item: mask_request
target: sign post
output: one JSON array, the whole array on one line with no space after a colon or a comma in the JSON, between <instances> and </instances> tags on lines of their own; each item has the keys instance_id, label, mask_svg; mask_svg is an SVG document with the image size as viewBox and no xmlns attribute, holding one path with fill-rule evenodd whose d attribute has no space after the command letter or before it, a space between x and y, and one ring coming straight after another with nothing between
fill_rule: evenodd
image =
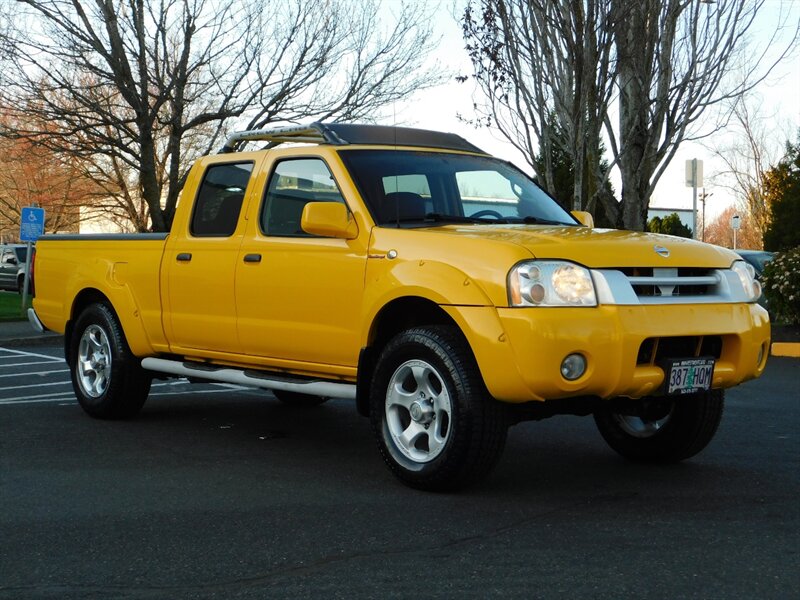
<instances>
[{"instance_id":1,"label":"sign post","mask_svg":"<svg viewBox=\"0 0 800 600\"><path fill-rule=\"evenodd\" d=\"M27 250L25 272L22 296L21 308L21 312L24 316L30 289L30 273L33 260L33 243L44 234L45 213L45 209L36 206L22 207L20 223L20 240L27 243Z\"/></svg>"},{"instance_id":2,"label":"sign post","mask_svg":"<svg viewBox=\"0 0 800 600\"><path fill-rule=\"evenodd\" d=\"M686 160L685 167L685 183L687 187L693 187L692 234L693 239L698 239L697 232L697 191L698 187L703 187L703 161L696 159Z\"/></svg>"},{"instance_id":3,"label":"sign post","mask_svg":"<svg viewBox=\"0 0 800 600\"><path fill-rule=\"evenodd\" d=\"M736 250L737 246L737 233L741 226L741 219L739 215L733 215L730 220L730 224L733 231L733 249Z\"/></svg>"}]
</instances>

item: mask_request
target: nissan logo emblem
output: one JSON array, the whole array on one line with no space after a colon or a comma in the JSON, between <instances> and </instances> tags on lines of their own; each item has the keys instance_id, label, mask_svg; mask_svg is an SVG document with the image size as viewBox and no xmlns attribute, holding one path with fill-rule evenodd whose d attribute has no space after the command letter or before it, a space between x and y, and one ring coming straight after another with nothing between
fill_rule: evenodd
<instances>
[{"instance_id":1,"label":"nissan logo emblem","mask_svg":"<svg viewBox=\"0 0 800 600\"><path fill-rule=\"evenodd\" d=\"M654 245L654 251L659 255L665 258L669 257L670 255L670 251L665 247L656 245L655 247Z\"/></svg>"}]
</instances>

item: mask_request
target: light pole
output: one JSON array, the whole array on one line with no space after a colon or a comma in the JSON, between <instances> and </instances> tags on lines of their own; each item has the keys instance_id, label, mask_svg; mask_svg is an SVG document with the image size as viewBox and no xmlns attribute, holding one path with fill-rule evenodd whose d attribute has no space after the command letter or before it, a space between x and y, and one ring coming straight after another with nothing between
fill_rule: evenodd
<instances>
[{"instance_id":1,"label":"light pole","mask_svg":"<svg viewBox=\"0 0 800 600\"><path fill-rule=\"evenodd\" d=\"M701 233L701 238L704 242L705 224L705 203L706 199L713 195L713 193L707 193L704 187L699 197L702 204L702 213L701 220L702 224Z\"/></svg>"}]
</instances>

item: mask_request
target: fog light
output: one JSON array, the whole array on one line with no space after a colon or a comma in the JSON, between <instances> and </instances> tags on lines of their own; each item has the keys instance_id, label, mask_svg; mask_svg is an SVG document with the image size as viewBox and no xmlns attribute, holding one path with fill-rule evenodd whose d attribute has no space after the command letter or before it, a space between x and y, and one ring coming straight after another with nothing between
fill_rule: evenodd
<instances>
[{"instance_id":1,"label":"fog light","mask_svg":"<svg viewBox=\"0 0 800 600\"><path fill-rule=\"evenodd\" d=\"M564 378L569 381L573 381L578 379L585 373L586 367L586 359L580 354L569 354L563 361L561 365L561 373Z\"/></svg>"},{"instance_id":2,"label":"fog light","mask_svg":"<svg viewBox=\"0 0 800 600\"><path fill-rule=\"evenodd\" d=\"M766 344L762 344L759 349L759 351L757 361L757 367L761 367L762 361L764 357Z\"/></svg>"}]
</instances>

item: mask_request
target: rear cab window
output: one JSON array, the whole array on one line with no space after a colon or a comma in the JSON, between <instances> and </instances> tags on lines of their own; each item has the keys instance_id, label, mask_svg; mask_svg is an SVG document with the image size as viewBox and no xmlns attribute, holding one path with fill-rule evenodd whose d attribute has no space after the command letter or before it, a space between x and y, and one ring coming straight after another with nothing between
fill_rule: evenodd
<instances>
[{"instance_id":1,"label":"rear cab window","mask_svg":"<svg viewBox=\"0 0 800 600\"><path fill-rule=\"evenodd\" d=\"M238 162L234 163L217 164L209 166L205 173L197 194L190 226L190 233L197 237L230 237L236 229L246 189L254 166L253 162Z\"/></svg>"}]
</instances>

